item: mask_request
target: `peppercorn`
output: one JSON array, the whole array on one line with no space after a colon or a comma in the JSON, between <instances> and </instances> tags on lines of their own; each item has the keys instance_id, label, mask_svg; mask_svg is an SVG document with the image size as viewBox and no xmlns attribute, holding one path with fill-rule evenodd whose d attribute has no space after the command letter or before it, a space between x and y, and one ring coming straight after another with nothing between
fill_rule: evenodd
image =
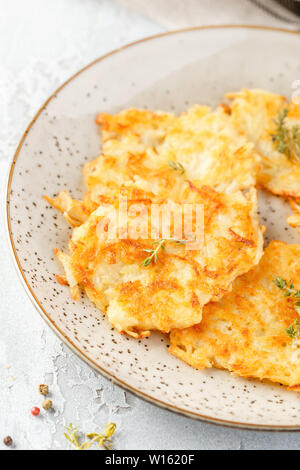
<instances>
[{"instance_id":1,"label":"peppercorn","mask_svg":"<svg viewBox=\"0 0 300 470\"><path fill-rule=\"evenodd\" d=\"M40 409L37 407L33 407L31 410L31 414L34 416L38 416L40 413Z\"/></svg>"},{"instance_id":2,"label":"peppercorn","mask_svg":"<svg viewBox=\"0 0 300 470\"><path fill-rule=\"evenodd\" d=\"M53 404L51 400L49 399L45 400L44 400L42 404L42 407L46 410L48 410L52 408Z\"/></svg>"},{"instance_id":3,"label":"peppercorn","mask_svg":"<svg viewBox=\"0 0 300 470\"><path fill-rule=\"evenodd\" d=\"M39 385L39 390L40 394L45 395L43 396L47 396L49 392L49 390L48 385L42 384Z\"/></svg>"},{"instance_id":4,"label":"peppercorn","mask_svg":"<svg viewBox=\"0 0 300 470\"><path fill-rule=\"evenodd\" d=\"M5 445L9 447L12 446L13 442L12 438L10 436L6 436L8 437L5 437L3 441Z\"/></svg>"}]
</instances>

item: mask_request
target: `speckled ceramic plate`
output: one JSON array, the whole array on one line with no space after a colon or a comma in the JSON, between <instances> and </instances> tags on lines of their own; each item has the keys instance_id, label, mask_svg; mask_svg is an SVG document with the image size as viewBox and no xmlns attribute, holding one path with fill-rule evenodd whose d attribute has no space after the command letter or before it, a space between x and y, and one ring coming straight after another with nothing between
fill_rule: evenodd
<instances>
[{"instance_id":1,"label":"speckled ceramic plate","mask_svg":"<svg viewBox=\"0 0 300 470\"><path fill-rule=\"evenodd\" d=\"M104 316L84 298L76 304L70 299L69 290L58 285L53 275L61 269L53 255L53 248L67 246L70 229L63 217L45 203L43 194L51 195L64 188L69 189L74 197L80 197L84 191L81 172L83 164L99 154L101 142L94 120L99 111L115 112L131 106L180 112L194 103L217 105L224 93L246 87L265 88L291 96L293 82L300 77L300 35L286 31L263 28L232 26L199 28L165 34L134 43L95 61L66 82L45 104L29 126L17 150L10 172L7 197L7 221L12 253L19 273L27 292L40 313L59 336L83 359L99 371L123 387L156 404L192 417L235 426L274 429L300 429L300 395L286 390L279 386L236 378L224 371L210 370L196 371L168 354L166 337L155 333L148 339L139 341L120 335L113 330ZM262 221L267 227L266 240L279 239L290 242L300 242L297 232L287 227L285 219L290 210L282 200L263 193L259 196Z\"/></svg>"}]
</instances>

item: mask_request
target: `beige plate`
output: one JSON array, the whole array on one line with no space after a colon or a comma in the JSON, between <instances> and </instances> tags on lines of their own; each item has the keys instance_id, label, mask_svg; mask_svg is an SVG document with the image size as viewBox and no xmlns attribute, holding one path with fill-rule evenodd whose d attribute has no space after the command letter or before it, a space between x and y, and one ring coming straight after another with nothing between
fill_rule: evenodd
<instances>
[{"instance_id":1,"label":"beige plate","mask_svg":"<svg viewBox=\"0 0 300 470\"><path fill-rule=\"evenodd\" d=\"M154 333L149 340L137 341L114 332L104 316L85 299L75 304L70 298L68 289L58 285L53 275L61 270L53 256L54 247L66 248L70 229L61 215L47 205L43 199L44 194L52 195L65 187L77 198L83 194L81 171L83 163L98 155L101 142L94 120L99 111L115 112L131 106L180 112L195 103L217 105L224 93L246 87L265 88L291 96L293 80L300 79L299 47L300 36L283 30L240 26L221 26L200 28L164 34L132 44L95 61L66 82L44 105L29 126L17 150L10 172L7 195L7 223L13 257L27 293L42 316L60 337L86 362L123 387L156 404L192 417L223 424L262 429L300 429L300 395L286 391L282 387L234 377L222 370L195 371L167 353L166 338ZM289 211L287 205L277 198L261 194L261 220L267 227L267 238L299 243L299 236L285 225L285 216Z\"/></svg>"}]
</instances>

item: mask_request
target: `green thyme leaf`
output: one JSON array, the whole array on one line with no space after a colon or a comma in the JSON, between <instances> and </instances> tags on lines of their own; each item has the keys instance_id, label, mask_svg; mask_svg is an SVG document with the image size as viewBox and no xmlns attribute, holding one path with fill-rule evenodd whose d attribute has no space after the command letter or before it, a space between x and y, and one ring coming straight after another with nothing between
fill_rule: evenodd
<instances>
[{"instance_id":1,"label":"green thyme leaf","mask_svg":"<svg viewBox=\"0 0 300 470\"><path fill-rule=\"evenodd\" d=\"M180 240L169 238L171 239L162 239L158 241L153 242L153 245L157 247L156 248L151 250L152 249L144 249L143 251L147 252L152 254L142 262L142 267L147 267L152 263L157 263L158 259L158 254L160 250L164 253L166 252L165 244L168 243L175 243L179 245L183 245L187 243L188 240Z\"/></svg>"},{"instance_id":2,"label":"green thyme leaf","mask_svg":"<svg viewBox=\"0 0 300 470\"><path fill-rule=\"evenodd\" d=\"M286 332L289 337L293 339L295 339L297 336L297 332L294 327L293 325L290 325L288 329L286 329Z\"/></svg>"},{"instance_id":3,"label":"green thyme leaf","mask_svg":"<svg viewBox=\"0 0 300 470\"><path fill-rule=\"evenodd\" d=\"M185 172L185 169L183 165L181 163L172 161L169 161L168 163L169 167L173 169L174 171L178 171L182 176Z\"/></svg>"},{"instance_id":4,"label":"green thyme leaf","mask_svg":"<svg viewBox=\"0 0 300 470\"><path fill-rule=\"evenodd\" d=\"M273 281L276 286L280 289L284 291L284 297L292 297L296 299L294 303L294 307L298 315L300 316L300 289L295 289L293 281L287 282L284 278L280 277L276 277ZM285 330L288 336L293 339L298 339L300 336L300 324L299 320L294 320L296 321Z\"/></svg>"},{"instance_id":5,"label":"green thyme leaf","mask_svg":"<svg viewBox=\"0 0 300 470\"><path fill-rule=\"evenodd\" d=\"M281 288L279 289L284 289L286 286L286 281L281 277L276 277L275 281L274 279L273 281L277 287Z\"/></svg>"},{"instance_id":6,"label":"green thyme leaf","mask_svg":"<svg viewBox=\"0 0 300 470\"><path fill-rule=\"evenodd\" d=\"M294 305L294 307L297 313L300 315L300 302L296 302Z\"/></svg>"},{"instance_id":7,"label":"green thyme leaf","mask_svg":"<svg viewBox=\"0 0 300 470\"><path fill-rule=\"evenodd\" d=\"M142 266L147 267L152 263L152 256L147 258L143 261Z\"/></svg>"},{"instance_id":8,"label":"green thyme leaf","mask_svg":"<svg viewBox=\"0 0 300 470\"><path fill-rule=\"evenodd\" d=\"M288 114L288 109L284 107L280 112L277 117L274 121L276 125L275 133L271 135L273 141L275 145L277 150L281 153L286 155L290 160L293 156L298 160L300 160L300 130L298 125L295 125L291 128L286 125L286 118Z\"/></svg>"},{"instance_id":9,"label":"green thyme leaf","mask_svg":"<svg viewBox=\"0 0 300 470\"><path fill-rule=\"evenodd\" d=\"M299 320L295 320L286 330L287 335L292 339L295 340L300 338L300 324Z\"/></svg>"}]
</instances>

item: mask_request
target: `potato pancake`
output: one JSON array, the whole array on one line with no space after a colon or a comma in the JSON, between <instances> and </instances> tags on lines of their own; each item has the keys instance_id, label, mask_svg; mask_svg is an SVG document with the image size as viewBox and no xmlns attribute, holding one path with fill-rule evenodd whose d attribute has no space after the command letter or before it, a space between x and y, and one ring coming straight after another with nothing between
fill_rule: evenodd
<instances>
[{"instance_id":1,"label":"potato pancake","mask_svg":"<svg viewBox=\"0 0 300 470\"><path fill-rule=\"evenodd\" d=\"M100 114L97 119L102 131L103 154L85 166L84 177L90 192L90 198L96 202L98 193L117 191L121 184L134 184L142 190L151 191L162 197L175 197L183 180L190 180L197 186L208 185L220 192L232 192L255 186L259 163L259 156L253 151L254 146L233 126L230 118L224 109L220 107L214 113L206 106L195 106L178 117L167 113L146 111L131 109L116 115Z\"/></svg>"},{"instance_id":2,"label":"potato pancake","mask_svg":"<svg viewBox=\"0 0 300 470\"><path fill-rule=\"evenodd\" d=\"M130 109L116 115L100 114L96 122L101 126L103 146L103 154L84 166L84 179L88 189L83 201L75 201L64 191L56 198L47 198L48 202L62 211L69 222L75 226L80 225L107 197L118 196L121 185L126 185L142 191L149 191L163 198L169 198L182 203L180 197L183 186L187 180L198 186L207 185L220 192L230 193L255 186L259 163L259 157L253 150L253 145L237 132L225 110L221 107L213 113L206 106L195 106L178 118L169 113Z\"/></svg>"},{"instance_id":3,"label":"potato pancake","mask_svg":"<svg viewBox=\"0 0 300 470\"><path fill-rule=\"evenodd\" d=\"M262 90L257 89L245 90L235 93L230 93L225 96L230 100L231 117L236 128L245 134L248 139L254 144L261 157L262 167L258 177L259 184L275 194L286 197L300 198L300 105L287 101L285 97Z\"/></svg>"},{"instance_id":4,"label":"potato pancake","mask_svg":"<svg viewBox=\"0 0 300 470\"><path fill-rule=\"evenodd\" d=\"M298 230L299 235L300 233L300 199L294 199L292 198L289 200L290 204L290 205L293 210L293 215L287 217L287 222L291 227L299 229Z\"/></svg>"},{"instance_id":5,"label":"potato pancake","mask_svg":"<svg viewBox=\"0 0 300 470\"><path fill-rule=\"evenodd\" d=\"M169 161L177 161L181 163L185 170L186 177L196 185L207 185L212 187L217 191L227 193L245 189L255 185L260 159L253 146L232 124L230 117L224 108L220 107L213 112L208 107L200 106L195 106L177 118L170 128L160 149L160 153Z\"/></svg>"},{"instance_id":6,"label":"potato pancake","mask_svg":"<svg viewBox=\"0 0 300 470\"><path fill-rule=\"evenodd\" d=\"M294 326L300 319L295 307L295 296L284 296L284 290L279 289L273 281L278 277L284 278L287 282L286 288L293 282L296 290L300 288L300 245L291 245L273 240L267 248L258 266L248 273L236 279L234 283L232 292L217 303L211 303L204 307L202 323L191 328L172 331L170 352L190 365L198 369L209 367L215 367L228 370L236 375L261 379L266 379L286 385L291 389L300 391L300 358L299 339L292 339Z\"/></svg>"},{"instance_id":7,"label":"potato pancake","mask_svg":"<svg viewBox=\"0 0 300 470\"><path fill-rule=\"evenodd\" d=\"M152 250L158 247L159 240L138 236L133 237L129 229L126 237L107 238L105 234L110 223L112 228L115 223L114 209L119 209L119 197L105 197L105 201L88 218L85 223L75 228L69 245L70 255L58 251L57 254L65 269L65 278L60 277L61 282L69 284L73 298L79 299L79 286L83 287L91 300L102 310L106 312L109 320L118 331L136 337L148 336L151 330L158 330L168 332L173 328L185 328L201 321L203 306L212 300L217 300L231 290L232 283L236 277L246 272L259 262L263 247L263 239L257 216L257 197L255 188L244 194L240 191L232 194L222 194L206 186L197 187L187 180L182 185L179 199L189 204L196 203L204 206L204 233L203 248L189 251L182 242L174 240L166 241L157 253L157 260L146 266L142 263ZM120 188L121 195L127 196L128 212L128 226L135 223L135 216L130 214L136 203L144 205L146 213L154 203L159 207L175 201L158 198L155 194L126 186Z\"/></svg>"}]
</instances>

